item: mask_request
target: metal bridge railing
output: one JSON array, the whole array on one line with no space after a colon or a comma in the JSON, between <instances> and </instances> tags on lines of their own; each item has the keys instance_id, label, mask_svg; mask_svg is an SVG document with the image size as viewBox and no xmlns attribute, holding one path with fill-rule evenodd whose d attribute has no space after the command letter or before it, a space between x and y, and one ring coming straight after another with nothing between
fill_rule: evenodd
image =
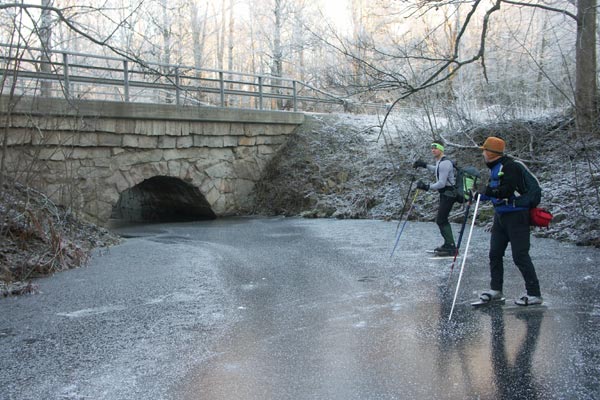
<instances>
[{"instance_id":1,"label":"metal bridge railing","mask_svg":"<svg viewBox=\"0 0 600 400\"><path fill-rule=\"evenodd\" d=\"M2 78L2 94L8 94L8 89L13 87L16 95L55 97L74 99L185 105L195 105L266 110L297 111L333 111L346 106L344 100L299 81L285 78L211 69L200 69L189 66L141 62L120 58L64 51L47 52L40 48L16 47L0 43L0 71Z\"/></svg>"}]
</instances>

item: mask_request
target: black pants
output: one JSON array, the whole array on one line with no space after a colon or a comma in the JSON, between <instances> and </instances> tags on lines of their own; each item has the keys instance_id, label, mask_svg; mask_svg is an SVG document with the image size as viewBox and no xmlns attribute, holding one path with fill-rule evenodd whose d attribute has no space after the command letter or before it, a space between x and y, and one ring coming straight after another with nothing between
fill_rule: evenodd
<instances>
[{"instance_id":1,"label":"black pants","mask_svg":"<svg viewBox=\"0 0 600 400\"><path fill-rule=\"evenodd\" d=\"M444 240L444 245L454 247L455 243L454 240L451 226L448 219L450 213L454 203L456 202L455 196L451 195L445 194L446 190L445 188L444 190L440 191L439 204L438 210L435 221L439 228L441 234Z\"/></svg>"},{"instance_id":2,"label":"black pants","mask_svg":"<svg viewBox=\"0 0 600 400\"><path fill-rule=\"evenodd\" d=\"M539 283L534 266L529 255L530 240L529 214L528 210L522 210L501 214L495 214L491 233L489 257L490 259L491 289L502 291L503 285L503 259L508 243L510 243L513 261L518 268L524 278L527 294L531 296L541 296Z\"/></svg>"}]
</instances>

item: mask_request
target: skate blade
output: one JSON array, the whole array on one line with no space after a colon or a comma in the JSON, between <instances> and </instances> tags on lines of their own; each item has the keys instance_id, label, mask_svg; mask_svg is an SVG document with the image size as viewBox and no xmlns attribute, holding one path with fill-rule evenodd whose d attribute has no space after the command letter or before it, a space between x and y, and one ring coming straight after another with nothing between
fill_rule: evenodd
<instances>
[{"instance_id":1,"label":"skate blade","mask_svg":"<svg viewBox=\"0 0 600 400\"><path fill-rule=\"evenodd\" d=\"M488 301L484 301L480 300L470 303L473 307L489 306L490 305L500 304L500 305L504 304L506 299L503 296L503 298L495 300Z\"/></svg>"}]
</instances>

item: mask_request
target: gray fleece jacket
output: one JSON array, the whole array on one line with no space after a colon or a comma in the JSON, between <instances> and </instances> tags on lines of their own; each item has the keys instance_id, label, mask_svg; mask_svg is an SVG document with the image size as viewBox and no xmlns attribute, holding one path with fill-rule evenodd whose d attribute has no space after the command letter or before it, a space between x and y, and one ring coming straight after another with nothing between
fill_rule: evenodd
<instances>
[{"instance_id":1,"label":"gray fleece jacket","mask_svg":"<svg viewBox=\"0 0 600 400\"><path fill-rule=\"evenodd\" d=\"M428 170L435 173L437 180L435 183L430 184L430 190L440 190L448 186L453 186L455 182L454 168L452 162L445 157L441 157L436 163L435 165L428 164L427 167Z\"/></svg>"}]
</instances>

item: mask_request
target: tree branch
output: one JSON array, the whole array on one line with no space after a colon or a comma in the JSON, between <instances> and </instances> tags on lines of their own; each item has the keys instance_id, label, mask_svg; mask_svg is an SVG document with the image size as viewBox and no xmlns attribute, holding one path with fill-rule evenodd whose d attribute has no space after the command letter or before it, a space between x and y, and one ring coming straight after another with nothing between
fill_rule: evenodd
<instances>
[{"instance_id":1,"label":"tree branch","mask_svg":"<svg viewBox=\"0 0 600 400\"><path fill-rule=\"evenodd\" d=\"M573 20L577 21L578 19L576 15L569 12L565 10L551 7L541 4L537 4L525 3L517 1L509 0L502 0L502 2L518 6L537 8L549 11L560 13L572 18Z\"/></svg>"},{"instance_id":2,"label":"tree branch","mask_svg":"<svg viewBox=\"0 0 600 400\"><path fill-rule=\"evenodd\" d=\"M100 40L85 32L81 29L66 16L65 17L63 9L51 6L43 6L34 4L16 3L9 3L5 4L0 4L0 10L12 8L19 8L24 10L31 9L49 10L55 13L61 21L65 23L69 29L84 37L92 42L101 46L106 47L115 53L146 68L153 70L141 60L131 56L127 53L107 43L107 40Z\"/></svg>"}]
</instances>

